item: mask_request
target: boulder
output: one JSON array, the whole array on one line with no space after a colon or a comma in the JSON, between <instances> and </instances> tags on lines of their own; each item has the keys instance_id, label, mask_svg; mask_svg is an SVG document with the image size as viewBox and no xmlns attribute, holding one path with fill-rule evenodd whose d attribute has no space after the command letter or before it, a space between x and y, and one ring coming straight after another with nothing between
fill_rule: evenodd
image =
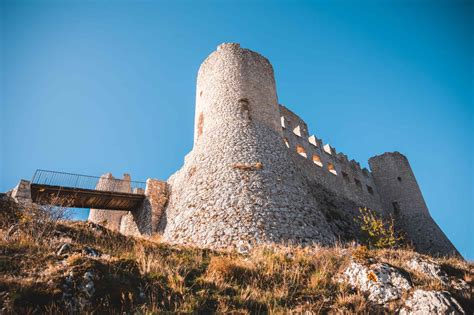
<instances>
[{"instance_id":1,"label":"boulder","mask_svg":"<svg viewBox=\"0 0 474 315\"><path fill-rule=\"evenodd\" d=\"M404 307L400 310L399 314L404 315L440 314L441 315L448 314L452 315L459 314L465 314L465 312L458 302L453 298L449 292L429 291L419 289L414 291L412 295L405 301Z\"/></svg>"},{"instance_id":2,"label":"boulder","mask_svg":"<svg viewBox=\"0 0 474 315\"><path fill-rule=\"evenodd\" d=\"M348 283L353 287L367 294L369 301L378 304L383 304L387 302L401 298L403 292L412 288L412 287L409 281L401 271L385 263L374 263L367 266L357 262L352 262L349 267L345 270L342 279Z\"/></svg>"},{"instance_id":3,"label":"boulder","mask_svg":"<svg viewBox=\"0 0 474 315\"><path fill-rule=\"evenodd\" d=\"M448 284L448 277L446 273L441 269L440 265L433 261L416 256L407 262L407 267L412 270L418 272L430 278L434 278L438 280L444 284Z\"/></svg>"}]
</instances>

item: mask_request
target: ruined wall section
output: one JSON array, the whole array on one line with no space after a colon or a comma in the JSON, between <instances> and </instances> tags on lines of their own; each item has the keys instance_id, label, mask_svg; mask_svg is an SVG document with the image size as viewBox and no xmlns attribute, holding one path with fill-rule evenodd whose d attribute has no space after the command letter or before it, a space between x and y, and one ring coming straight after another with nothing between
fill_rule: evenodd
<instances>
[{"instance_id":1,"label":"ruined wall section","mask_svg":"<svg viewBox=\"0 0 474 315\"><path fill-rule=\"evenodd\" d=\"M122 216L126 215L129 211L113 210L90 209L89 216L88 220L95 223L103 225L110 229L119 231L120 227L120 224ZM130 185L131 178L129 174L124 174L123 181L114 178L112 173L107 173L101 176L96 186L96 190L111 191L131 193L131 183Z\"/></svg>"},{"instance_id":2,"label":"ruined wall section","mask_svg":"<svg viewBox=\"0 0 474 315\"><path fill-rule=\"evenodd\" d=\"M14 200L20 203L25 203L27 204L32 202L31 189L31 182L27 180L21 179L20 181L15 188L8 193Z\"/></svg>"},{"instance_id":3,"label":"ruined wall section","mask_svg":"<svg viewBox=\"0 0 474 315\"><path fill-rule=\"evenodd\" d=\"M381 205L379 193L371 174L366 168L361 168L359 163L353 160L349 161L346 155L341 153L337 153L335 149L328 144L324 144L322 140L313 135L309 135L306 123L294 113L284 106L280 105L280 111L283 136L283 140L287 147L294 162L301 170L304 175L312 182L319 184L336 195L344 199L351 200L356 208L361 207L368 207L385 215L384 207Z\"/></svg>"},{"instance_id":4,"label":"ruined wall section","mask_svg":"<svg viewBox=\"0 0 474 315\"><path fill-rule=\"evenodd\" d=\"M311 194L311 190L300 170L295 166L282 139L282 132L272 68L268 60L249 50L240 48L238 44L224 44L208 57L199 70L197 86L195 141L193 151L186 157L184 166L167 181L171 187L169 204L160 224L165 241L215 248L246 247L253 243L286 242L301 244L317 243L325 245L332 244L336 239Z\"/></svg>"},{"instance_id":5,"label":"ruined wall section","mask_svg":"<svg viewBox=\"0 0 474 315\"><path fill-rule=\"evenodd\" d=\"M142 236L150 236L157 232L159 222L164 212L168 199L168 186L166 182L150 178L146 180L145 198L140 206L131 212L129 212L121 218L120 227L120 233L125 235Z\"/></svg>"},{"instance_id":6,"label":"ruined wall section","mask_svg":"<svg viewBox=\"0 0 474 315\"><path fill-rule=\"evenodd\" d=\"M435 255L459 255L456 249L432 218L430 214L410 165L407 158L398 152L384 154L370 158L369 163L377 186L381 194L381 198L384 208L395 217L398 227L402 229L418 251Z\"/></svg>"}]
</instances>

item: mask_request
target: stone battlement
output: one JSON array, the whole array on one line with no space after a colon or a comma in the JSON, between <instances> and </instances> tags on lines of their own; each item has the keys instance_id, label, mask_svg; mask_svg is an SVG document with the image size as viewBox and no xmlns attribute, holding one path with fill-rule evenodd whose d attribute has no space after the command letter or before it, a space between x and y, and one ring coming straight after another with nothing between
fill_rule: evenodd
<instances>
[{"instance_id":1,"label":"stone battlement","mask_svg":"<svg viewBox=\"0 0 474 315\"><path fill-rule=\"evenodd\" d=\"M281 126L282 124L284 142L288 149L293 151L303 158L308 160L312 163L299 163L304 174L313 178L333 192L344 195L347 198L368 207L381 210L379 199L371 173L367 168L361 168L359 163L354 160L349 160L346 154L336 152L336 149L329 144L325 144L323 140L318 138L314 135L309 135L307 124L301 118L284 106L280 104ZM341 177L343 180L336 180L332 177Z\"/></svg>"}]
</instances>

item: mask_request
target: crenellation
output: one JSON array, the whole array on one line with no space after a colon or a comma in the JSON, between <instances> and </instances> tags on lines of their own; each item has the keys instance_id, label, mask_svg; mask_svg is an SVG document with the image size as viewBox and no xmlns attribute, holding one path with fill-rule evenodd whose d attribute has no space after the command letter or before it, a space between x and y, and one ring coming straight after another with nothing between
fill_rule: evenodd
<instances>
[{"instance_id":1,"label":"crenellation","mask_svg":"<svg viewBox=\"0 0 474 315\"><path fill-rule=\"evenodd\" d=\"M335 156L339 159L340 162L344 164L348 164L349 162L347 155L344 154L340 152Z\"/></svg>"},{"instance_id":2,"label":"crenellation","mask_svg":"<svg viewBox=\"0 0 474 315\"><path fill-rule=\"evenodd\" d=\"M309 137L307 141L286 128L283 129L284 140L289 150L295 150L299 159L308 160L313 163L304 163L305 167L302 169L304 173L318 173L317 177L320 182L327 182L332 184L326 184L329 189L343 195L350 200L356 200L359 204L365 202L365 207L369 204L363 200L368 199L374 208L374 200L377 202L378 195L374 189L373 181L365 175L358 162L353 160L349 161L348 157L343 153L336 153L336 150L328 144L324 145L322 140L313 135ZM332 179L324 178L338 177L342 177L343 173L348 176L340 182L334 183ZM367 195L363 198L357 195L362 194ZM338 191L343 185L343 192ZM368 187L372 188L372 193L370 193ZM297 117L293 112L292 117ZM313 170L318 167L319 171ZM316 146L311 142L317 143ZM303 120L298 117L299 121ZM361 184L356 184L357 181Z\"/></svg>"}]
</instances>

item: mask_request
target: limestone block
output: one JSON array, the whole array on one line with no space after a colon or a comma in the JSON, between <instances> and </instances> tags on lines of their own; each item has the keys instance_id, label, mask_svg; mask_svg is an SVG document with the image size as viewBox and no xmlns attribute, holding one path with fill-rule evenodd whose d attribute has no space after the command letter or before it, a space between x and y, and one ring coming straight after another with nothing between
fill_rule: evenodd
<instances>
[{"instance_id":1,"label":"limestone block","mask_svg":"<svg viewBox=\"0 0 474 315\"><path fill-rule=\"evenodd\" d=\"M387 264L381 263L377 263L369 265L364 265L353 261L343 274L343 279L355 288L368 294L368 299L375 303L382 304L392 300L399 299L404 291L411 289L411 285L407 278L398 270Z\"/></svg>"}]
</instances>

